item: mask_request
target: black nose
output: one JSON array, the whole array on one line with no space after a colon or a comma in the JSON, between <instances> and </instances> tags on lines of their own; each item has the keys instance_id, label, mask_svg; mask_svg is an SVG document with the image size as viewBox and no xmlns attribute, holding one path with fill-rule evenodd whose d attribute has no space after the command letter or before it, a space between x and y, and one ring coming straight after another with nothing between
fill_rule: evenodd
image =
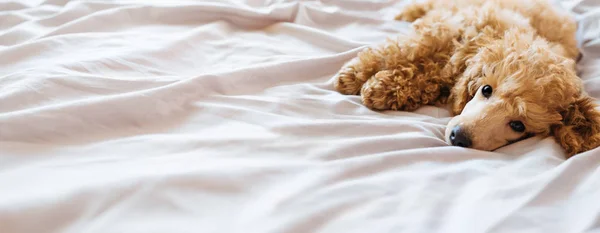
<instances>
[{"instance_id":1,"label":"black nose","mask_svg":"<svg viewBox=\"0 0 600 233\"><path fill-rule=\"evenodd\" d=\"M451 144L455 146L466 147L471 147L472 143L472 142L465 130L459 126L455 126L452 130L450 137Z\"/></svg>"}]
</instances>

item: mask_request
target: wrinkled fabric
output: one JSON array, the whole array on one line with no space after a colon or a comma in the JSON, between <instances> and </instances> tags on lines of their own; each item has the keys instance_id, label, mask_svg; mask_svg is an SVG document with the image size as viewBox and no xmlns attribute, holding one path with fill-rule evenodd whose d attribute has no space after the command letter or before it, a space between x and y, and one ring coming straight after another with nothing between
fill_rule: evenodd
<instances>
[{"instance_id":1,"label":"wrinkled fabric","mask_svg":"<svg viewBox=\"0 0 600 233\"><path fill-rule=\"evenodd\" d=\"M363 232L600 232L600 149L595 149L565 160L563 150L550 138L531 138L491 152L446 146L443 139L444 126L451 119L447 108L428 106L413 112L374 112L362 106L359 96L344 96L332 90L333 77L337 70L366 46L407 34L410 24L391 20L406 1L378 0L346 0L294 1L290 0L134 1L9 0L0 2L0 233L49 233L254 232L259 233ZM584 57L577 67L591 96L600 97L600 3L593 0L559 1L563 8L573 13L579 23L578 36Z\"/></svg>"}]
</instances>

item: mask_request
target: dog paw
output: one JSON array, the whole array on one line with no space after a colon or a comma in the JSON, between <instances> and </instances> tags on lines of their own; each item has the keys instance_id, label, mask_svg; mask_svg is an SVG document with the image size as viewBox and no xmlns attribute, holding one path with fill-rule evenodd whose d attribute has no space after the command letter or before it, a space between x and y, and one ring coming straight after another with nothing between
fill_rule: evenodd
<instances>
[{"instance_id":1,"label":"dog paw","mask_svg":"<svg viewBox=\"0 0 600 233\"><path fill-rule=\"evenodd\" d=\"M397 98L403 95L398 96L398 87L395 82L394 75L392 71L380 71L370 79L362 86L361 93L362 100L364 105L369 108L375 110L397 110L399 106L398 107L398 102L404 100Z\"/></svg>"},{"instance_id":2,"label":"dog paw","mask_svg":"<svg viewBox=\"0 0 600 233\"><path fill-rule=\"evenodd\" d=\"M415 85L407 80L402 78L402 73L397 70L387 70L379 72L366 82L361 89L362 100L364 105L373 110L393 110L412 111L418 108L422 105L420 97L419 97L422 93Z\"/></svg>"},{"instance_id":3,"label":"dog paw","mask_svg":"<svg viewBox=\"0 0 600 233\"><path fill-rule=\"evenodd\" d=\"M364 82L360 80L357 76L357 70L356 66L358 65L359 59L355 58L344 65L336 75L334 83L334 86L337 91L343 94L350 95L359 95L361 87Z\"/></svg>"}]
</instances>

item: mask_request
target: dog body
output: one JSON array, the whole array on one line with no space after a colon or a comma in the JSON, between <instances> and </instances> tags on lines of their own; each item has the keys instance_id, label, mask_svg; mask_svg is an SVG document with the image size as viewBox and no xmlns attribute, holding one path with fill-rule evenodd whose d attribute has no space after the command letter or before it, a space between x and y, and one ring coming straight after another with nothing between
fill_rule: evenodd
<instances>
[{"instance_id":1,"label":"dog body","mask_svg":"<svg viewBox=\"0 0 600 233\"><path fill-rule=\"evenodd\" d=\"M356 58L347 63L337 74L335 88L343 94L361 95L364 105L375 110L414 110L424 105L450 103L454 116L447 126L445 138L449 144L483 150L493 150L533 135L544 136L553 136L569 156L597 147L600 143L600 115L595 109L594 101L584 93L582 82L575 72L575 60L579 54L575 34L577 25L570 16L556 9L546 1L538 0L427 0L407 5L395 19L412 22L413 32L407 36L361 51Z\"/></svg>"}]
</instances>

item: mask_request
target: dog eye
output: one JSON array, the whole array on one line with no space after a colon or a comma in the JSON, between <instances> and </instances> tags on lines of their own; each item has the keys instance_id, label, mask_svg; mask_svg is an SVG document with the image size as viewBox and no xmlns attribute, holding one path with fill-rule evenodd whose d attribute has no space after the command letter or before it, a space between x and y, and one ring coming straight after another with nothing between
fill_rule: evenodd
<instances>
[{"instance_id":1,"label":"dog eye","mask_svg":"<svg viewBox=\"0 0 600 233\"><path fill-rule=\"evenodd\" d=\"M481 91L484 97L489 98L492 94L493 90L491 86L489 85L485 85L482 89Z\"/></svg>"},{"instance_id":2,"label":"dog eye","mask_svg":"<svg viewBox=\"0 0 600 233\"><path fill-rule=\"evenodd\" d=\"M513 131L520 132L520 133L525 131L525 127L523 123L520 121L511 121L509 124L509 125Z\"/></svg>"}]
</instances>

